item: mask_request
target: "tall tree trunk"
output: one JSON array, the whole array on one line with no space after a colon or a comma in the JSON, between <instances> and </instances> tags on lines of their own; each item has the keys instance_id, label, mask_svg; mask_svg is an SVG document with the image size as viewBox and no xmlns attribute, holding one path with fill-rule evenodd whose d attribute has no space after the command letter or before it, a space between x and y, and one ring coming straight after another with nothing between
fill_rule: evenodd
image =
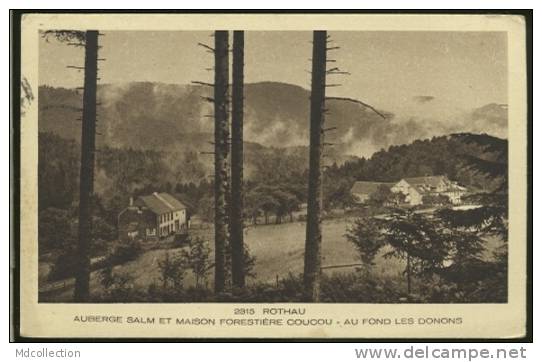
<instances>
[{"instance_id":1,"label":"tall tree trunk","mask_svg":"<svg viewBox=\"0 0 542 362\"><path fill-rule=\"evenodd\" d=\"M228 31L215 31L215 70L214 91L215 133L214 131L215 145L215 260L215 293L219 293L223 291L225 287L225 250L227 243L227 234L226 195L228 187L228 169L227 165L228 149L228 138L229 134L228 125L228 103L227 98L229 82Z\"/></svg>"},{"instance_id":2,"label":"tall tree trunk","mask_svg":"<svg viewBox=\"0 0 542 362\"><path fill-rule=\"evenodd\" d=\"M98 56L98 31L86 31L85 52L84 77L83 111L82 120L81 153L79 217L78 234L77 259L77 266L74 293L74 300L77 302L84 302L88 301L90 293L89 289L90 271L90 253L92 225L92 207L94 173L95 151L96 117L97 62Z\"/></svg>"},{"instance_id":3,"label":"tall tree trunk","mask_svg":"<svg viewBox=\"0 0 542 362\"><path fill-rule=\"evenodd\" d=\"M232 124L231 157L231 233L230 237L232 254L232 282L235 287L241 288L245 287L244 262L243 217L243 127L244 105L244 31L234 31L233 36L232 95Z\"/></svg>"},{"instance_id":4,"label":"tall tree trunk","mask_svg":"<svg viewBox=\"0 0 542 362\"><path fill-rule=\"evenodd\" d=\"M323 129L325 104L326 68L326 47L327 31L313 31L312 71L310 111L310 141L308 195L308 205L307 214L304 273L305 299L310 302L318 302L320 295L321 257L321 246L322 236L321 221L322 199L322 169L321 164L323 140Z\"/></svg>"}]
</instances>

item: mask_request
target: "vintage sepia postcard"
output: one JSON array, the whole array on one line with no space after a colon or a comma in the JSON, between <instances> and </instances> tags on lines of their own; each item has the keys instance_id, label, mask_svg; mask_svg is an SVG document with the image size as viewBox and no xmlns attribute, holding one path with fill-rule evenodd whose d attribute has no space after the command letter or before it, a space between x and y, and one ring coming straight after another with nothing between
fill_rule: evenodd
<instances>
[{"instance_id":1,"label":"vintage sepia postcard","mask_svg":"<svg viewBox=\"0 0 542 362\"><path fill-rule=\"evenodd\" d=\"M526 336L528 317L528 117L526 23L521 15L441 14L265 14L26 13L21 17L20 218L18 252L20 331L22 337L167 338L517 338Z\"/></svg>"}]
</instances>

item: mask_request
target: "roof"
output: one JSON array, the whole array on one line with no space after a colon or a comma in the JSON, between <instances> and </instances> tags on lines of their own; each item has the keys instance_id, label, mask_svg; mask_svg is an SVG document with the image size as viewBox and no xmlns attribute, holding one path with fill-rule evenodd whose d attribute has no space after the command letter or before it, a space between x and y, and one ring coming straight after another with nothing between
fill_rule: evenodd
<instances>
[{"instance_id":1,"label":"roof","mask_svg":"<svg viewBox=\"0 0 542 362\"><path fill-rule=\"evenodd\" d=\"M142 204L147 207L153 212L157 214L162 214L170 212L175 211L186 209L186 206L174 197L167 193L156 193L144 196L140 196L136 201L137 204Z\"/></svg>"},{"instance_id":2,"label":"roof","mask_svg":"<svg viewBox=\"0 0 542 362\"><path fill-rule=\"evenodd\" d=\"M378 182L360 181L356 181L351 189L351 192L355 194L371 194L377 191L380 186L385 186L390 187L394 185L394 183Z\"/></svg>"},{"instance_id":3,"label":"roof","mask_svg":"<svg viewBox=\"0 0 542 362\"><path fill-rule=\"evenodd\" d=\"M173 193L172 196L182 204L186 207L187 210L192 210L192 211L197 209L197 207L194 201L189 198L191 197L187 195L189 194L183 193Z\"/></svg>"},{"instance_id":4,"label":"roof","mask_svg":"<svg viewBox=\"0 0 542 362\"><path fill-rule=\"evenodd\" d=\"M410 184L411 189L415 190L418 194L422 195L428 192L427 188L422 186L418 184L413 184L415 185Z\"/></svg>"},{"instance_id":5,"label":"roof","mask_svg":"<svg viewBox=\"0 0 542 362\"><path fill-rule=\"evenodd\" d=\"M427 176L417 177L405 178L403 179L411 185L427 185L432 187L436 187L442 182L448 182L448 180L446 176L438 175L440 176Z\"/></svg>"}]
</instances>

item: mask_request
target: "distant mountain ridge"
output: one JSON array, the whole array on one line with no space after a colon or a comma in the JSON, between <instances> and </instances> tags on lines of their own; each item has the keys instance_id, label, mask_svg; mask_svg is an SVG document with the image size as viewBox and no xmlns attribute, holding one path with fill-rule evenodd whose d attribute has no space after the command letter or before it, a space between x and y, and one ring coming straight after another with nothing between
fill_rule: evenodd
<instances>
[{"instance_id":1,"label":"distant mountain ridge","mask_svg":"<svg viewBox=\"0 0 542 362\"><path fill-rule=\"evenodd\" d=\"M205 151L212 138L213 126L212 105L203 98L211 96L211 88L198 85L184 85L144 82L134 82L121 84L106 84L98 86L98 145L125 148L178 151ZM326 133L326 142L335 144L332 151L336 155L370 156L374 152L392 145L408 143L417 139L457 132L464 130L451 125L435 131L435 125L425 126L426 120L397 120L393 114L384 110L378 110L387 116L385 120L370 109L356 102L343 99L327 100L326 127L337 127L334 131ZM296 85L274 82L246 83L245 90L245 140L268 147L283 148L308 145L310 91ZM39 106L39 131L53 133L67 139L80 140L80 119L81 97L75 89L55 88L41 85L38 92ZM484 132L484 127L506 126L507 114L502 105L490 104L472 111L467 123L475 125L478 133Z\"/></svg>"}]
</instances>

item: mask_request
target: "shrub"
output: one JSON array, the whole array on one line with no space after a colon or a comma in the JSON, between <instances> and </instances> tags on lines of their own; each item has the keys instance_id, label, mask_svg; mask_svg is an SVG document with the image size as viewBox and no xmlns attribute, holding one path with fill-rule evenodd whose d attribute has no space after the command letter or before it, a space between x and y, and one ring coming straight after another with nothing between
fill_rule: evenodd
<instances>
[{"instance_id":1,"label":"shrub","mask_svg":"<svg viewBox=\"0 0 542 362\"><path fill-rule=\"evenodd\" d=\"M139 242L135 241L129 241L131 242L117 244L107 258L108 264L111 265L116 265L125 263L136 259L142 252L142 248Z\"/></svg>"},{"instance_id":2,"label":"shrub","mask_svg":"<svg viewBox=\"0 0 542 362\"><path fill-rule=\"evenodd\" d=\"M374 259L379 250L385 245L376 219L367 217L363 217L356 220L352 226L353 227L348 228L345 237L349 241L356 247L361 261L364 265L365 271L368 271L371 266L374 265Z\"/></svg>"},{"instance_id":3,"label":"shrub","mask_svg":"<svg viewBox=\"0 0 542 362\"><path fill-rule=\"evenodd\" d=\"M321 298L323 302L346 303L350 302L363 303L391 303L399 301L402 296L397 282L390 279L380 278L359 273L336 273L330 276L323 275L321 283Z\"/></svg>"},{"instance_id":4,"label":"shrub","mask_svg":"<svg viewBox=\"0 0 542 362\"><path fill-rule=\"evenodd\" d=\"M76 252L75 247L67 247L61 254L57 256L53 264L48 277L50 281L62 280L74 276L76 272L78 264L77 261L77 256Z\"/></svg>"},{"instance_id":5,"label":"shrub","mask_svg":"<svg viewBox=\"0 0 542 362\"><path fill-rule=\"evenodd\" d=\"M169 250L165 255L163 259L158 262L158 266L160 273L160 279L163 283L163 287L166 288L171 284L176 289L182 288L185 273L188 267L186 259L182 255L180 256L170 255Z\"/></svg>"},{"instance_id":6,"label":"shrub","mask_svg":"<svg viewBox=\"0 0 542 362\"><path fill-rule=\"evenodd\" d=\"M198 237L193 241L191 241L189 250L182 250L182 258L184 258L187 266L192 272L194 276L196 288L199 287L201 282L206 283L211 266L210 254L211 250L207 242L202 237Z\"/></svg>"},{"instance_id":7,"label":"shrub","mask_svg":"<svg viewBox=\"0 0 542 362\"><path fill-rule=\"evenodd\" d=\"M39 212L38 233L40 252L64 248L75 244L76 240L76 235L73 229L73 221L68 210L60 209L51 207Z\"/></svg>"}]
</instances>

